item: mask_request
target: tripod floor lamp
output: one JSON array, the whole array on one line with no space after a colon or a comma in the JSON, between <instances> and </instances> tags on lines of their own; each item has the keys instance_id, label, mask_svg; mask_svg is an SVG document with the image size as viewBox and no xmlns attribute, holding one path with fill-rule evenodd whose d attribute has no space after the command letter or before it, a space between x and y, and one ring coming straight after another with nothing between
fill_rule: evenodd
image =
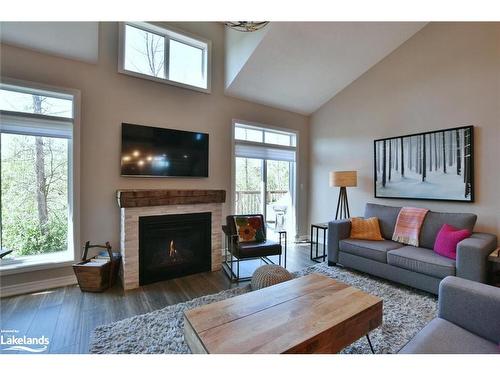
<instances>
[{"instance_id":1,"label":"tripod floor lamp","mask_svg":"<svg viewBox=\"0 0 500 375\"><path fill-rule=\"evenodd\" d=\"M348 201L347 196L347 187L357 187L357 171L331 171L329 177L330 187L340 187L339 195L338 200L335 218L335 220L349 218L350 216Z\"/></svg>"}]
</instances>

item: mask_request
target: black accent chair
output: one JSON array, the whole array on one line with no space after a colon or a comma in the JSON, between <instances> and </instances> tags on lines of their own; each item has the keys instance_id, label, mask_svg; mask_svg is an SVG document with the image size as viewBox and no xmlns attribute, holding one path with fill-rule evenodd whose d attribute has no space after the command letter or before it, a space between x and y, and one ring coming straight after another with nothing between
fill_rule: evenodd
<instances>
[{"instance_id":1,"label":"black accent chair","mask_svg":"<svg viewBox=\"0 0 500 375\"><path fill-rule=\"evenodd\" d=\"M279 232L279 242L267 239L266 234L266 228L263 215L259 214L252 215L230 215L226 217L226 225L221 226L225 236L225 241L224 246L225 252L222 267L226 274L232 282L248 281L252 277L240 277L240 261L260 259L267 264L276 264L268 256L279 256L279 263L281 266L283 248L285 249L284 256L284 265L286 269L286 231ZM235 218L242 217L260 217L264 235L264 240L260 241L240 242L235 223ZM284 234L284 246L282 246L282 238ZM236 272L234 269L236 266Z\"/></svg>"}]
</instances>

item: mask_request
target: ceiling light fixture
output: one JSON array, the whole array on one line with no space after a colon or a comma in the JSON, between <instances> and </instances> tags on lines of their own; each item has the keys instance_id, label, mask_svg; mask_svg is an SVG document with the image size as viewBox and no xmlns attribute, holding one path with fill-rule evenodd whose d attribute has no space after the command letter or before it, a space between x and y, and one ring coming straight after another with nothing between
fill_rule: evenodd
<instances>
[{"instance_id":1,"label":"ceiling light fixture","mask_svg":"<svg viewBox=\"0 0 500 375\"><path fill-rule=\"evenodd\" d=\"M225 22L225 25L230 28L241 32L252 32L257 31L263 28L269 24L269 21L232 21L228 22Z\"/></svg>"}]
</instances>

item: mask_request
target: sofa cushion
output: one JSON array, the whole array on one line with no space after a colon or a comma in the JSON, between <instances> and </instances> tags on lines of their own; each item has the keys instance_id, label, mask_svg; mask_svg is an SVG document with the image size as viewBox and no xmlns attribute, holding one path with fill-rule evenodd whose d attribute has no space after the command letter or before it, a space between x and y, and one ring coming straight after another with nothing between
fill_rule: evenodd
<instances>
[{"instance_id":1,"label":"sofa cushion","mask_svg":"<svg viewBox=\"0 0 500 375\"><path fill-rule=\"evenodd\" d=\"M467 213L444 213L429 211L427 214L422 226L420 234L419 246L430 249L433 249L437 234L444 224L448 224L460 229L466 229L472 232L478 215Z\"/></svg>"},{"instance_id":2,"label":"sofa cushion","mask_svg":"<svg viewBox=\"0 0 500 375\"><path fill-rule=\"evenodd\" d=\"M451 259L456 259L456 251L458 243L467 238L471 236L472 233L466 229L459 229L445 223L438 233L436 239L433 250L438 254L447 257Z\"/></svg>"},{"instance_id":3,"label":"sofa cushion","mask_svg":"<svg viewBox=\"0 0 500 375\"><path fill-rule=\"evenodd\" d=\"M239 215L234 217L234 221L236 229L236 232L238 235L240 243L247 242L253 242L255 241L260 242L265 240L265 236L263 228L264 226L263 215L249 215L245 216Z\"/></svg>"},{"instance_id":4,"label":"sofa cushion","mask_svg":"<svg viewBox=\"0 0 500 375\"><path fill-rule=\"evenodd\" d=\"M387 239L392 239L393 234L397 218L401 207L397 207L381 205L377 204L367 203L365 209L364 218L376 217L379 219L379 223L382 236Z\"/></svg>"},{"instance_id":5,"label":"sofa cushion","mask_svg":"<svg viewBox=\"0 0 500 375\"><path fill-rule=\"evenodd\" d=\"M399 353L402 354L494 354L499 354L500 352L496 344L478 336L446 320L439 318L435 318L425 327L409 342L405 345Z\"/></svg>"},{"instance_id":6,"label":"sofa cushion","mask_svg":"<svg viewBox=\"0 0 500 375\"><path fill-rule=\"evenodd\" d=\"M235 222L235 218L245 218L249 216L258 216L260 217L262 222L264 222L264 219L262 214L256 214L254 215L230 215L226 216L226 227L227 233L225 234L232 235L237 235L238 233ZM265 224L262 228L263 234L266 239L266 228Z\"/></svg>"},{"instance_id":7,"label":"sofa cushion","mask_svg":"<svg viewBox=\"0 0 500 375\"><path fill-rule=\"evenodd\" d=\"M389 250L393 250L402 247L403 245L393 241L387 240L378 241L364 240L350 239L346 239L339 242L339 247L341 251L362 257L378 261L378 262L387 263L387 255L386 255Z\"/></svg>"},{"instance_id":8,"label":"sofa cushion","mask_svg":"<svg viewBox=\"0 0 500 375\"><path fill-rule=\"evenodd\" d=\"M380 232L380 228L378 218L374 217L365 219L357 217L354 217L350 219L351 221L351 227L350 238L354 239L365 240L382 241L383 239Z\"/></svg>"},{"instance_id":9,"label":"sofa cushion","mask_svg":"<svg viewBox=\"0 0 500 375\"><path fill-rule=\"evenodd\" d=\"M454 276L456 273L456 264L454 260L440 256L431 250L420 247L404 246L398 249L389 251L387 254L387 263L401 268L439 278L443 278L447 276Z\"/></svg>"}]
</instances>

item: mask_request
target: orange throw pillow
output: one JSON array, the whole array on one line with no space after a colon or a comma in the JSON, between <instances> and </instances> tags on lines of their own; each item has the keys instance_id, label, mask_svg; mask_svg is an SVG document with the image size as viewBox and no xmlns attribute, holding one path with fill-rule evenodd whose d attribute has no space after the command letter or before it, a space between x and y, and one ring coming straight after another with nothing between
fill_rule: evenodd
<instances>
[{"instance_id":1,"label":"orange throw pillow","mask_svg":"<svg viewBox=\"0 0 500 375\"><path fill-rule=\"evenodd\" d=\"M350 237L351 239L370 240L380 241L385 239L381 235L378 219L377 217L372 217L367 219L356 217L350 219L351 223L351 230Z\"/></svg>"}]
</instances>

